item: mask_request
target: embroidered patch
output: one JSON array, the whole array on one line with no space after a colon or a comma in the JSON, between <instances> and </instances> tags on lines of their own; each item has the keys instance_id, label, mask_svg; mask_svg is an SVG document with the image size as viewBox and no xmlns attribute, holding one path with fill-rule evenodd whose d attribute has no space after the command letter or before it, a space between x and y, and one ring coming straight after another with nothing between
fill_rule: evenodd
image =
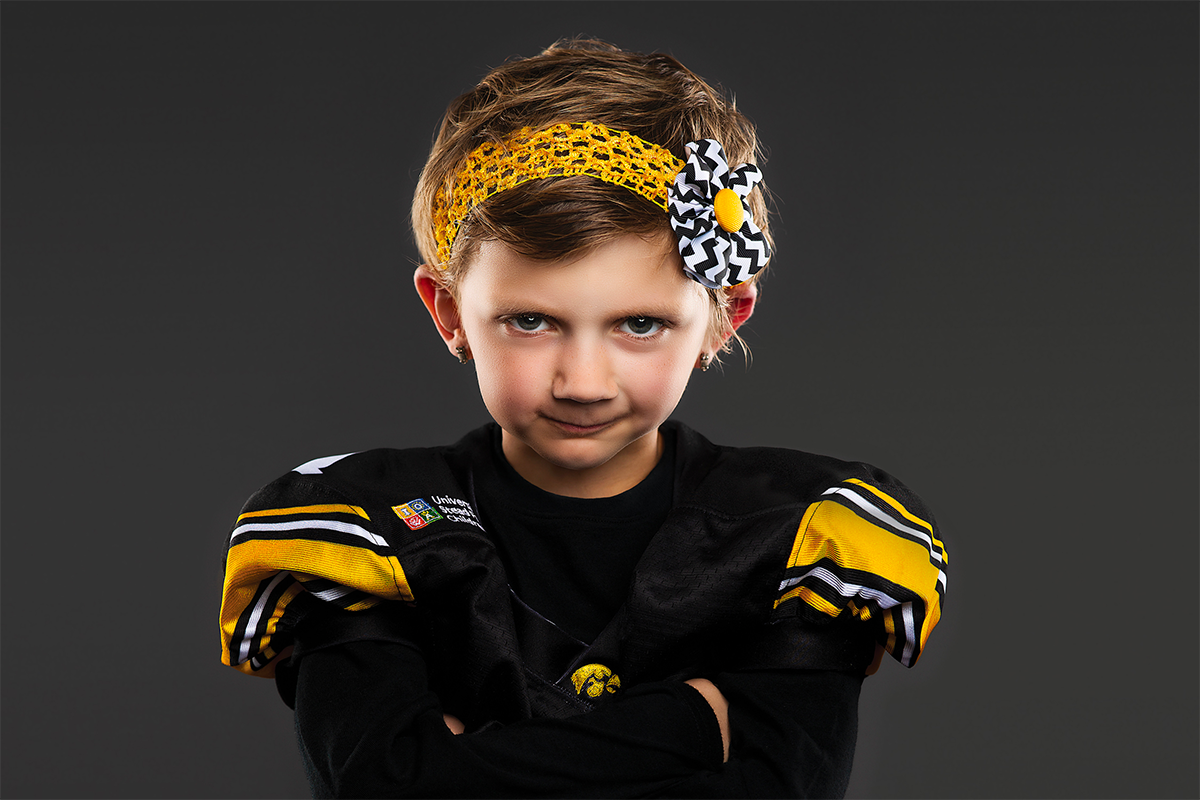
<instances>
[{"instance_id":1,"label":"embroidered patch","mask_svg":"<svg viewBox=\"0 0 1200 800\"><path fill-rule=\"evenodd\" d=\"M443 519L442 515L428 504L423 498L417 498L406 503L398 505L392 507L394 512L413 530L419 529L430 523Z\"/></svg>"},{"instance_id":2,"label":"embroidered patch","mask_svg":"<svg viewBox=\"0 0 1200 800\"><path fill-rule=\"evenodd\" d=\"M570 678L578 694L585 694L589 697L597 698L606 693L616 693L620 687L620 678L607 667L601 664L588 664L575 671Z\"/></svg>"}]
</instances>

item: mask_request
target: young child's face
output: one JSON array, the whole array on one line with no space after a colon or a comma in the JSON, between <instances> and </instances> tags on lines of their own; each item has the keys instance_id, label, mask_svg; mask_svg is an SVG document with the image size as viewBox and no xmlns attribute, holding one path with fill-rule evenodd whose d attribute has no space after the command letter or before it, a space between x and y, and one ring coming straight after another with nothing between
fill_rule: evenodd
<instances>
[{"instance_id":1,"label":"young child's face","mask_svg":"<svg viewBox=\"0 0 1200 800\"><path fill-rule=\"evenodd\" d=\"M709 343L710 300L703 289L685 276L670 234L647 239L630 234L573 259L552 263L530 259L495 241L482 243L460 284L458 307L461 327L476 366L481 393L488 410L504 431L504 452L519 473L546 489L585 496L623 490L643 478L658 458L657 428L675 408L701 353Z\"/></svg>"}]
</instances>

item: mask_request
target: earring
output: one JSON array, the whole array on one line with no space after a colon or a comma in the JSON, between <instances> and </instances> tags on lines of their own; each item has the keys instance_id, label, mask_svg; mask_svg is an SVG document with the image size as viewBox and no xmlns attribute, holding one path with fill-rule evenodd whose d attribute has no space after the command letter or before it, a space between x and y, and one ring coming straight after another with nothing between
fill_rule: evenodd
<instances>
[{"instance_id":1,"label":"earring","mask_svg":"<svg viewBox=\"0 0 1200 800\"><path fill-rule=\"evenodd\" d=\"M711 359L711 355L707 353L702 353L700 357L700 367L701 371L707 371L709 368Z\"/></svg>"},{"instance_id":2,"label":"earring","mask_svg":"<svg viewBox=\"0 0 1200 800\"><path fill-rule=\"evenodd\" d=\"M461 364L466 364L470 359L467 353L465 346L459 346L455 348L455 351Z\"/></svg>"}]
</instances>

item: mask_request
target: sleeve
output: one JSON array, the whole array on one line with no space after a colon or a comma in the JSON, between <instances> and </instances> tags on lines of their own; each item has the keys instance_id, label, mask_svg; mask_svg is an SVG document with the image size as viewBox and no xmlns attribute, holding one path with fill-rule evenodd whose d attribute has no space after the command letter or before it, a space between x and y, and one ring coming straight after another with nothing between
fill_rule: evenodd
<instances>
[{"instance_id":1,"label":"sleeve","mask_svg":"<svg viewBox=\"0 0 1200 800\"><path fill-rule=\"evenodd\" d=\"M723 771L699 775L672 788L672 796L715 797L842 797L848 788L857 736L858 703L863 677L878 665L877 656L885 650L907 666L915 664L942 612L946 579L946 552L931 514L905 486L879 470L861 465L856 476L829 487L803 513L776 595L770 623L753 632L712 678L730 703L731 753Z\"/></svg>"},{"instance_id":2,"label":"sleeve","mask_svg":"<svg viewBox=\"0 0 1200 800\"><path fill-rule=\"evenodd\" d=\"M879 645L906 667L915 665L941 615L946 587L947 554L931 515L914 495L899 483L849 478L827 489L806 511L799 526L774 606L775 619L797 617L819 623L854 618L869 625Z\"/></svg>"},{"instance_id":3,"label":"sleeve","mask_svg":"<svg viewBox=\"0 0 1200 800\"><path fill-rule=\"evenodd\" d=\"M353 611L369 608L384 600L412 601L412 593L402 567L388 543L374 531L370 517L362 507L351 504L329 486L306 476L292 473L263 488L248 501L227 539L220 621L223 663L253 676L272 677L281 652L292 643L286 611L318 602Z\"/></svg>"},{"instance_id":4,"label":"sleeve","mask_svg":"<svg viewBox=\"0 0 1200 800\"><path fill-rule=\"evenodd\" d=\"M564 720L529 720L456 737L444 726L439 700L430 688L426 662L417 641L388 633L354 641L343 629L379 618L379 628L395 628L395 615L382 608L351 615L324 609L308 614L296 629L296 652L276 674L283 694L295 708L300 749L314 796L683 797L838 797L846 791L854 752L861 672L810 669L726 671L712 678L730 702L731 754L728 763L721 764L720 733L713 713L701 696L681 681L664 681L637 685L601 709Z\"/></svg>"},{"instance_id":5,"label":"sleeve","mask_svg":"<svg viewBox=\"0 0 1200 800\"><path fill-rule=\"evenodd\" d=\"M784 670L772 669L717 674L713 680L729 702L731 738L730 757L722 770L699 773L669 789L668 796L701 798L764 797L827 798L844 796L848 786L857 737L858 702L863 678L862 672L803 669Z\"/></svg>"},{"instance_id":6,"label":"sleeve","mask_svg":"<svg viewBox=\"0 0 1200 800\"><path fill-rule=\"evenodd\" d=\"M479 732L453 736L444 724L439 701L430 688L425 658L415 641L323 641L310 623L315 617L345 614L323 609L306 617L296 629L297 651L279 677L295 669L295 716L300 748L314 796L511 797L625 797L669 795L679 782L721 770L722 751L716 717L700 694L679 680L639 685L599 710L569 718L526 720ZM361 612L363 619L384 611Z\"/></svg>"}]
</instances>

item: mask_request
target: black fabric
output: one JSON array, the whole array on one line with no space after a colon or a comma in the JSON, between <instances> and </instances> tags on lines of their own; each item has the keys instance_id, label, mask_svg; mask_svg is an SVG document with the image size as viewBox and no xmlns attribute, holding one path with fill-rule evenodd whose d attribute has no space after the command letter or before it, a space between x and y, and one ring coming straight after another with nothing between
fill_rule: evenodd
<instances>
[{"instance_id":1,"label":"black fabric","mask_svg":"<svg viewBox=\"0 0 1200 800\"><path fill-rule=\"evenodd\" d=\"M452 736L444 724L438 696L429 689L426 660L419 648L382 641L346 642L310 653L299 664L295 723L313 797L841 797L848 785L857 734L857 703L863 675L824 671L759 671L717 674L713 679L730 702L731 758L723 765L717 720L701 695L680 681L649 682L629 689L601 709L565 719L523 721L469 735ZM349 614L333 608L319 612L335 620Z\"/></svg>"},{"instance_id":2,"label":"black fabric","mask_svg":"<svg viewBox=\"0 0 1200 800\"><path fill-rule=\"evenodd\" d=\"M319 603L296 603L304 609L301 613L290 609L281 625L291 630L294 643L290 657L277 666L275 678L278 691L285 704L294 709L297 679L297 666L304 657L314 652L352 642L386 642L419 649L419 644L424 638L415 615L395 608L395 603L385 602L375 607L357 612L333 613L333 608Z\"/></svg>"},{"instance_id":3,"label":"black fabric","mask_svg":"<svg viewBox=\"0 0 1200 800\"><path fill-rule=\"evenodd\" d=\"M589 516L603 529L608 516L534 500L521 490L497 501L496 426L476 430L450 448L415 451L374 451L338 461L318 477L288 477L291 486L316 480L367 511L403 566L416 599L414 608L391 602L383 612L407 617L404 624L360 637L338 634L318 645L305 641L330 625L293 626L298 652L280 674L293 681L299 737L315 794L479 796L837 796L844 792L853 753L859 687L874 644L866 625L776 619L772 605L801 516L821 490L846 476L867 475L868 467L790 451L720 449L683 425L662 426L675 453L646 478L654 486L649 503L634 488L631 517L653 518L667 495L670 507L648 542L645 530L612 537L603 568L615 590L581 593L551 566L526 569L518 526L495 525L495 514L549 509L548 520L567 520L572 533L562 562L587 565L596 536ZM414 531L397 522L390 508L399 501L444 495L469 501L489 530L451 518ZM712 678L730 700L735 743L730 762L721 768L715 718L703 699L681 679ZM570 676L577 667L595 663L611 666L620 677L622 692L593 699L575 692ZM441 721L443 711L463 718L469 734L451 738ZM554 585L576 605L593 605L560 626L565 603Z\"/></svg>"},{"instance_id":4,"label":"black fabric","mask_svg":"<svg viewBox=\"0 0 1200 800\"><path fill-rule=\"evenodd\" d=\"M730 704L731 758L722 770L711 773L698 773L671 788L671 797L778 797L837 798L845 795L849 782L857 738L857 709L863 674L818 670L774 670L719 674L714 680Z\"/></svg>"},{"instance_id":5,"label":"black fabric","mask_svg":"<svg viewBox=\"0 0 1200 800\"><path fill-rule=\"evenodd\" d=\"M778 448L719 448L685 426L667 422L661 430L676 441L673 507L637 562L625 601L605 626L574 660L530 677L527 666L536 659L520 650L508 573L492 539L470 516L481 507L477 492L480 454L491 449L497 430L493 424L472 432L452 447L365 451L323 466L317 474L288 473L252 497L244 511L308 505L316 498L361 507L370 515L372 533L388 544L376 551L394 558L402 565L432 640L429 654L436 660L435 687L449 708L468 717L472 726L587 709L591 702L576 697L563 706L571 670L586 663L620 664L621 680L647 681L720 668L748 631L775 620L795 616L802 603L792 602L774 611L774 602L796 531L806 509L831 485L850 477L896 488L895 479L869 466ZM404 524L392 508L416 498L439 504L446 517L418 530ZM803 619L822 635L837 633L842 625L817 613ZM277 652L290 644L290 630L282 629L270 641ZM862 624L863 634L881 635L882 626ZM792 666L838 668L809 659Z\"/></svg>"},{"instance_id":6,"label":"black fabric","mask_svg":"<svg viewBox=\"0 0 1200 800\"><path fill-rule=\"evenodd\" d=\"M725 668L736 670L808 669L813 668L856 673L864 671L874 658L876 645L871 638L863 635L862 626L855 621L816 627L805 624L795 619L778 619L767 625L748 631L739 639L735 638L731 646L732 653L724 659Z\"/></svg>"},{"instance_id":7,"label":"black fabric","mask_svg":"<svg viewBox=\"0 0 1200 800\"><path fill-rule=\"evenodd\" d=\"M310 654L300 662L295 716L301 751L315 797L589 797L662 795L678 782L720 769L722 756L718 723L703 697L685 684L670 681L634 687L604 709L562 720L524 720L494 730L454 737L444 725L438 696L429 689L426 661L415 648L384 642L351 642Z\"/></svg>"},{"instance_id":8,"label":"black fabric","mask_svg":"<svg viewBox=\"0 0 1200 800\"><path fill-rule=\"evenodd\" d=\"M623 604L636 563L670 512L675 461L675 435L664 436L663 456L646 478L630 490L608 498L571 498L549 493L524 480L503 457L499 427L493 433L488 457L478 458L476 490L482 521L495 542L509 578L511 588L526 606L581 642L591 642Z\"/></svg>"}]
</instances>

